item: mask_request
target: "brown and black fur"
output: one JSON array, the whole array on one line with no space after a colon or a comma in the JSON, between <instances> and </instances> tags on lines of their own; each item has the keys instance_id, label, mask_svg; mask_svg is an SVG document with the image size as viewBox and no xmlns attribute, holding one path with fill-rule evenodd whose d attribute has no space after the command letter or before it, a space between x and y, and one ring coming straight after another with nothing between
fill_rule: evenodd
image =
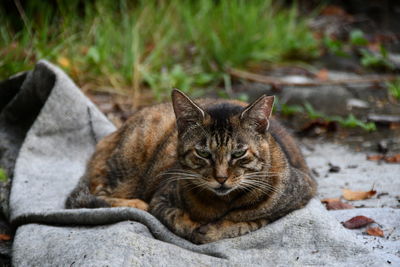
<instances>
[{"instance_id":1,"label":"brown and black fur","mask_svg":"<svg viewBox=\"0 0 400 267\"><path fill-rule=\"evenodd\" d=\"M97 149L89 163L85 174L66 202L67 208L91 208L113 206L129 206L149 211L177 234L196 243L205 243L245 234L279 218L294 210L302 207L315 195L316 184L295 141L279 123L270 117L274 98L263 96L250 105L240 101L203 99L194 102L178 90L174 90L172 95L173 105L167 103L146 108L138 112L132 117L118 130L105 138L97 145Z\"/></svg>"}]
</instances>

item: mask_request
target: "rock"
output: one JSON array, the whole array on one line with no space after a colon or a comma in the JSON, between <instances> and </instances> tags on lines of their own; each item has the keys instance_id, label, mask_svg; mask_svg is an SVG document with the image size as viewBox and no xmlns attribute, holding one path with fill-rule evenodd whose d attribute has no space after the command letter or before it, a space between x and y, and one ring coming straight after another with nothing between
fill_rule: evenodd
<instances>
[{"instance_id":1,"label":"rock","mask_svg":"<svg viewBox=\"0 0 400 267\"><path fill-rule=\"evenodd\" d=\"M370 105L365 101L358 99L352 98L347 100L347 109L351 110L353 108L361 108L365 109L370 107Z\"/></svg>"}]
</instances>

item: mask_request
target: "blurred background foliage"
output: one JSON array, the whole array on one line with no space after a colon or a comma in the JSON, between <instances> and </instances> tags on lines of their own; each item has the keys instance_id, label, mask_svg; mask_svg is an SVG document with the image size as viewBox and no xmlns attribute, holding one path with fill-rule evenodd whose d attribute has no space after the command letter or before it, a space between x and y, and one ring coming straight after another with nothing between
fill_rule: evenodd
<instances>
[{"instance_id":1,"label":"blurred background foliage","mask_svg":"<svg viewBox=\"0 0 400 267\"><path fill-rule=\"evenodd\" d=\"M172 87L176 87L195 96L203 94L204 88L218 85L226 81L226 69L233 67L245 68L259 64L280 63L290 61L307 61L319 55L318 43L306 23L305 18L299 15L296 4L284 5L281 1L261 0L204 0L200 1L178 0L163 1L149 0L127 1L92 1L70 0L44 1L4 1L0 11L0 78L2 79L21 71L31 69L38 59L47 59L59 65L85 90L98 90L130 95L135 103L143 92L148 92L158 101L165 99Z\"/></svg>"},{"instance_id":2,"label":"blurred background foliage","mask_svg":"<svg viewBox=\"0 0 400 267\"><path fill-rule=\"evenodd\" d=\"M364 83L364 88L375 87L384 88L384 95L377 90L370 90L371 96L357 96L359 105L371 107L370 111L395 114L400 100L400 79L397 75L400 71L399 3L394 0L327 0L323 2L314 0L128 0L109 1L105 0L3 0L0 4L0 80L19 72L32 69L38 60L46 59L61 67L116 125L121 125L138 107L167 100L172 88L178 88L194 97L206 95L235 98L247 101L262 93L273 94L280 98L275 105L277 114L297 123L300 117L310 120L324 121L326 126L337 125L347 128L359 128L369 132L376 130L376 124L369 120L365 109L354 110L343 104L339 110L331 102L322 104L320 97L301 95L294 101L283 96L289 89L282 90L279 80L287 86L311 82L321 86L328 85L332 78L346 76L369 80L368 75L391 74L389 78L377 78L371 82ZM253 74L270 81L259 84L258 79L252 80ZM322 90L314 90L314 95L322 95ZM338 93L347 89L333 87ZM340 104L350 100L341 99ZM257 91L261 86L263 91Z\"/></svg>"}]
</instances>

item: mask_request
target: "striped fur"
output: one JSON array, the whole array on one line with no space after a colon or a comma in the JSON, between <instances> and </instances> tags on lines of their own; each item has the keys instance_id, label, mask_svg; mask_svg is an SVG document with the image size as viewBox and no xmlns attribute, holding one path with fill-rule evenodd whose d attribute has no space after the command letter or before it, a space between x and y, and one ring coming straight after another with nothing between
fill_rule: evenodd
<instances>
[{"instance_id":1,"label":"striped fur","mask_svg":"<svg viewBox=\"0 0 400 267\"><path fill-rule=\"evenodd\" d=\"M250 105L239 101L203 99L194 102L178 90L174 90L172 97L172 105L168 103L148 107L136 113L118 130L100 141L77 188L72 192L66 203L66 208L92 208L110 206L127 206L147 210L157 217L175 233L196 243L205 243L240 235L253 231L275 220L296 209L303 207L316 192L316 184L295 141L279 123L270 117L273 104L273 97L263 96Z\"/></svg>"}]
</instances>

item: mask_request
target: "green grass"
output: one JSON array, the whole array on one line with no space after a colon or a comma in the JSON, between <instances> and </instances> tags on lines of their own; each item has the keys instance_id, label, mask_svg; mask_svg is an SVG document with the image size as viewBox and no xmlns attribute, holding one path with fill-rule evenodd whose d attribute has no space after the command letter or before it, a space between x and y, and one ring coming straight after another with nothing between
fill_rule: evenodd
<instances>
[{"instance_id":1,"label":"green grass","mask_svg":"<svg viewBox=\"0 0 400 267\"><path fill-rule=\"evenodd\" d=\"M360 63L364 68L373 70L384 71L391 71L395 69L394 65L388 58L388 53L385 47L381 43L379 46L379 51L371 51L368 47L369 42L366 38L364 32L358 29L353 29L350 33L348 42L343 41L327 36L323 37L323 45L327 48L329 52L337 56L342 57L350 57L356 50L360 55Z\"/></svg>"},{"instance_id":2,"label":"green grass","mask_svg":"<svg viewBox=\"0 0 400 267\"><path fill-rule=\"evenodd\" d=\"M0 182L7 182L7 179L8 181L7 175L4 169L0 168Z\"/></svg>"},{"instance_id":3,"label":"green grass","mask_svg":"<svg viewBox=\"0 0 400 267\"><path fill-rule=\"evenodd\" d=\"M322 112L315 110L313 106L309 103L305 103L303 106L295 105L289 105L276 101L276 108L278 112L284 116L290 116L301 113L306 114L309 119L313 120L320 119L329 122L337 122L341 126L345 128L355 128L359 127L366 131L375 131L376 127L375 123L371 122L364 122L356 117L352 114L350 114L346 117L336 116L331 116L327 115Z\"/></svg>"},{"instance_id":4,"label":"green grass","mask_svg":"<svg viewBox=\"0 0 400 267\"><path fill-rule=\"evenodd\" d=\"M321 112L317 111L313 108L311 104L305 102L304 106L306 113L310 119L322 119L326 121L331 122L331 121L336 122L341 126L347 128L354 128L358 127L364 129L362 130L371 131L375 131L376 127L375 123L371 122L364 122L357 118L352 114L350 114L346 117L336 116L329 116Z\"/></svg>"},{"instance_id":5,"label":"green grass","mask_svg":"<svg viewBox=\"0 0 400 267\"><path fill-rule=\"evenodd\" d=\"M224 83L225 70L230 67L245 67L251 64L269 63L312 58L318 53L317 44L306 24L306 20L298 15L296 6L284 9L268 0L247 1L243 0L213 0L191 1L186 0L157 1L153 0L131 1L87 1L82 11L79 0L70 0L51 5L46 1L38 2L28 1L17 23L6 16L0 16L0 78L4 78L19 71L30 69L38 59L44 58L62 66L75 81L86 88L108 90L131 94L136 100L143 88L150 88L154 96L160 100L170 93L171 87L177 87L192 94L201 94L202 88L214 86ZM23 21L22 30L14 26Z\"/></svg>"},{"instance_id":6,"label":"green grass","mask_svg":"<svg viewBox=\"0 0 400 267\"><path fill-rule=\"evenodd\" d=\"M398 101L400 101L400 78L397 78L397 79L391 82L389 82L386 84L390 95Z\"/></svg>"}]
</instances>

